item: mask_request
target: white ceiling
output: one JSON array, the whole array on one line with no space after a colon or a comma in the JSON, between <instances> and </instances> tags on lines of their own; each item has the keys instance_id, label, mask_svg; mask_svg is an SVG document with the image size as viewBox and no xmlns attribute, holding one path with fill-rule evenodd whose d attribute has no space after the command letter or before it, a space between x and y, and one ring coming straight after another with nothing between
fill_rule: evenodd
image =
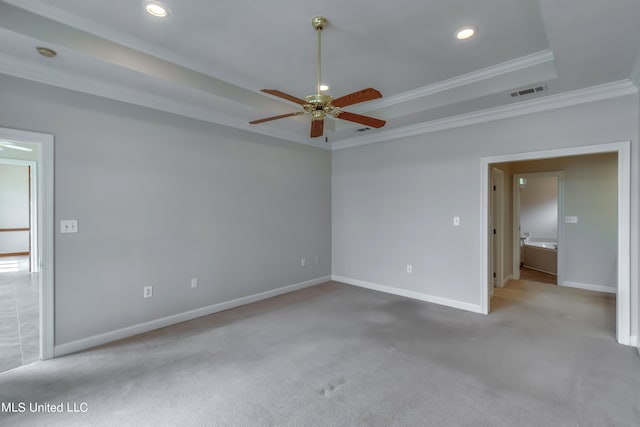
<instances>
[{"instance_id":1,"label":"white ceiling","mask_svg":"<svg viewBox=\"0 0 640 427\"><path fill-rule=\"evenodd\" d=\"M143 0L112 0L104 2L81 0L8 0L0 3L0 72L302 143L334 148L382 140L452 122L528 106L542 108L546 101L586 98L633 91L640 78L640 0L396 0L392 2L373 2L369 0L326 0L322 2L234 0L162 0L172 11L164 21L146 14ZM325 131L330 143L309 137L308 115L249 126L251 120L300 110L297 105L259 92L261 88L276 89L301 98L316 92L316 34L310 22L315 15L327 16L329 24L322 34L322 75L334 98L371 86L381 91L384 98L349 107L344 110L375 116L388 122L384 128L358 133L359 124L329 119ZM467 24L478 27L478 36L466 41L455 40L454 31ZM509 95L513 90L543 85L544 92L518 97ZM54 60L38 56L34 46L47 46L59 52Z\"/></svg>"}]
</instances>

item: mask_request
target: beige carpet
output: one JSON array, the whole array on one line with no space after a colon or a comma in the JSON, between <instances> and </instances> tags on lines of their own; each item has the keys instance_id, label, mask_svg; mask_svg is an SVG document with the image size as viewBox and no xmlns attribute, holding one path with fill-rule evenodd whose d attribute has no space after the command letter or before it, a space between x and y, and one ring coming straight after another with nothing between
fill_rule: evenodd
<instances>
[{"instance_id":1,"label":"beige carpet","mask_svg":"<svg viewBox=\"0 0 640 427\"><path fill-rule=\"evenodd\" d=\"M0 400L4 406L26 404L25 413L1 413L0 426L420 426L640 426L640 359L635 349L614 343L615 301L612 295L526 282L511 282L505 289L496 289L491 316L484 316L335 283L326 284L182 324L89 351L0 373ZM30 413L29 404L63 404L64 413Z\"/></svg>"}]
</instances>

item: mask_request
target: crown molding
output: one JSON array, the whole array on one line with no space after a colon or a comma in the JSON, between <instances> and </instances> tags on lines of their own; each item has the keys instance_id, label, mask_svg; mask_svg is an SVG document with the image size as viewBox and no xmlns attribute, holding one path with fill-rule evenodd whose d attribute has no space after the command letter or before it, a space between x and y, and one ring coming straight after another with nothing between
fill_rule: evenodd
<instances>
[{"instance_id":1,"label":"crown molding","mask_svg":"<svg viewBox=\"0 0 640 427\"><path fill-rule=\"evenodd\" d=\"M637 88L629 79L600 85L517 103L460 115L390 130L382 131L366 136L350 138L332 144L332 150L337 150L429 133L508 118L593 102L639 93Z\"/></svg>"},{"instance_id":2,"label":"crown molding","mask_svg":"<svg viewBox=\"0 0 640 427\"><path fill-rule=\"evenodd\" d=\"M19 60L14 57L0 54L0 73L28 80L127 103L209 122L247 131L254 133L324 149L331 149L322 145L318 145L297 134L272 128L263 127L259 130L242 120L215 112L210 109L201 108L176 101L170 98L156 95L130 87L105 82L100 80L58 70L33 62Z\"/></svg>"},{"instance_id":3,"label":"crown molding","mask_svg":"<svg viewBox=\"0 0 640 427\"><path fill-rule=\"evenodd\" d=\"M360 112L377 110L431 95L463 86L475 83L509 73L552 61L554 61L554 56L552 50L545 50L468 73L448 79L410 91L387 97L368 103L362 107L351 107L350 110Z\"/></svg>"},{"instance_id":4,"label":"crown molding","mask_svg":"<svg viewBox=\"0 0 640 427\"><path fill-rule=\"evenodd\" d=\"M3 29L34 40L46 41L47 45L68 50L67 56L78 55L79 60L84 55L90 58L131 72L162 80L170 84L181 86L187 90L194 90L212 95L218 98L223 98L230 102L248 105L268 111L284 111L289 105L281 100L274 99L256 91L244 88L169 60L142 51L77 28L56 21L46 16L38 15L24 9L0 2L0 25Z\"/></svg>"},{"instance_id":5,"label":"crown molding","mask_svg":"<svg viewBox=\"0 0 640 427\"><path fill-rule=\"evenodd\" d=\"M223 73L221 69L212 70L212 65L197 61L160 46L155 46L141 39L109 27L99 21L85 18L64 9L41 0L31 0L26 6L22 0L2 0L2 2L25 11L48 19L57 23L92 35L110 42L115 43L143 54L152 56L174 64L179 64L187 69L208 75L215 75L219 80L248 90L257 94L261 94L258 89L253 89L250 82L240 80L231 73Z\"/></svg>"},{"instance_id":6,"label":"crown molding","mask_svg":"<svg viewBox=\"0 0 640 427\"><path fill-rule=\"evenodd\" d=\"M474 112L407 126L401 128L377 131L376 133L354 137L334 142L330 145L319 144L300 134L268 127L257 128L242 120L204 108L183 103L169 97L161 96L127 86L110 83L64 71L55 70L37 63L23 60L10 56L0 54L0 73L59 87L171 113L279 139L328 150L336 150L428 133L512 117L633 94L638 92L637 84L640 79L640 55L636 61L632 75L634 80L628 79L596 86ZM443 90L452 87L452 81L462 84L480 80L480 76L490 74L472 73L464 78L455 78L429 87L434 91L436 86ZM545 54L528 58L532 61L549 56ZM423 90L420 96L424 96L427 92ZM518 66L512 62L511 67ZM497 70L500 66L490 68Z\"/></svg>"}]
</instances>

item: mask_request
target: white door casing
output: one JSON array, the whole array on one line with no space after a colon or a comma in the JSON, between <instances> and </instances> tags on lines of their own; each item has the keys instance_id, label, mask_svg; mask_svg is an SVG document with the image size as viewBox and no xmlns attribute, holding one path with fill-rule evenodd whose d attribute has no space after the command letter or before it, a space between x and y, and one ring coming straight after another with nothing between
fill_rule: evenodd
<instances>
[{"instance_id":1,"label":"white door casing","mask_svg":"<svg viewBox=\"0 0 640 427\"><path fill-rule=\"evenodd\" d=\"M631 328L631 198L631 163L630 140L616 143L599 144L525 153L518 153L481 158L480 169L481 178L480 182L481 198L480 214L481 220L481 257L480 312L489 314L489 290L488 286L490 265L489 225L489 199L490 165L496 163L553 158L578 155L616 152L618 157L618 210L618 245L616 316L616 338L619 344L632 345Z\"/></svg>"},{"instance_id":2,"label":"white door casing","mask_svg":"<svg viewBox=\"0 0 640 427\"><path fill-rule=\"evenodd\" d=\"M40 154L37 163L38 170L36 187L38 190L36 198L37 208L37 218L35 226L37 230L36 249L39 253L40 281L39 285L40 303L40 358L44 360L53 358L54 352L54 163L53 159L54 147L54 139L53 135L0 127L0 139L36 144L40 145Z\"/></svg>"}]
</instances>

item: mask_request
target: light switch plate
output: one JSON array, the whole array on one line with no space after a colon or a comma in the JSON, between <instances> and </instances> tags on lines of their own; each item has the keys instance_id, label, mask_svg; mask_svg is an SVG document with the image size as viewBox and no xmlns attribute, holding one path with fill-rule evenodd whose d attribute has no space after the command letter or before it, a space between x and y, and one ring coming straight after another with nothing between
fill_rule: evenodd
<instances>
[{"instance_id":1,"label":"light switch plate","mask_svg":"<svg viewBox=\"0 0 640 427\"><path fill-rule=\"evenodd\" d=\"M61 233L77 233L78 231L78 221L76 220L62 220L60 221Z\"/></svg>"}]
</instances>

